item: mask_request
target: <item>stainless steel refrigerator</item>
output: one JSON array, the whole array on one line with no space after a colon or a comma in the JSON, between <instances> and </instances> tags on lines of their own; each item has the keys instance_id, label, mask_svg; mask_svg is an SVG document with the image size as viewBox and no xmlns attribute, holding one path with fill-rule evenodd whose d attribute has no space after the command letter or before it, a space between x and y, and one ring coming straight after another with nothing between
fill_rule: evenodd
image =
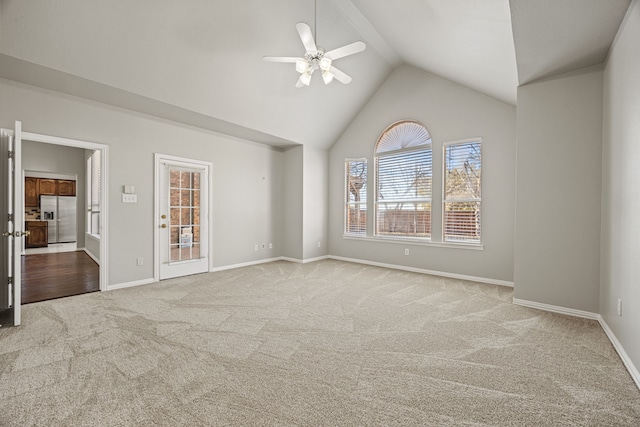
<instances>
[{"instance_id":1,"label":"stainless steel refrigerator","mask_svg":"<svg viewBox=\"0 0 640 427\"><path fill-rule=\"evenodd\" d=\"M48 243L64 243L77 241L77 229L76 224L77 220L76 203L76 196L40 196L41 219L48 221Z\"/></svg>"}]
</instances>

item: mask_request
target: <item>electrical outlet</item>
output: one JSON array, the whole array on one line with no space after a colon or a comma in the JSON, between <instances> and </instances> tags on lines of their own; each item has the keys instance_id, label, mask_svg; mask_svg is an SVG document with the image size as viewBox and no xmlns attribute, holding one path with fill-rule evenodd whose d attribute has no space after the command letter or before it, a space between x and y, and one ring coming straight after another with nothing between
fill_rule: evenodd
<instances>
[{"instance_id":1,"label":"electrical outlet","mask_svg":"<svg viewBox=\"0 0 640 427\"><path fill-rule=\"evenodd\" d=\"M407 248L405 248L404 253L406 256L410 255L410 250Z\"/></svg>"},{"instance_id":2,"label":"electrical outlet","mask_svg":"<svg viewBox=\"0 0 640 427\"><path fill-rule=\"evenodd\" d=\"M259 250L259 246L260 245L256 244L254 246L254 251L258 251Z\"/></svg>"},{"instance_id":3,"label":"electrical outlet","mask_svg":"<svg viewBox=\"0 0 640 427\"><path fill-rule=\"evenodd\" d=\"M271 243L269 243L269 249L273 249L273 244Z\"/></svg>"},{"instance_id":4,"label":"electrical outlet","mask_svg":"<svg viewBox=\"0 0 640 427\"><path fill-rule=\"evenodd\" d=\"M320 248L321 247L321 243L319 240L317 243L317 248Z\"/></svg>"},{"instance_id":5,"label":"electrical outlet","mask_svg":"<svg viewBox=\"0 0 640 427\"><path fill-rule=\"evenodd\" d=\"M143 264L143 259L144 258L140 257L136 259L136 265L138 266L142 266Z\"/></svg>"},{"instance_id":6,"label":"electrical outlet","mask_svg":"<svg viewBox=\"0 0 640 427\"><path fill-rule=\"evenodd\" d=\"M622 300L620 299L618 299L617 304L617 310L618 316L622 316Z\"/></svg>"}]
</instances>

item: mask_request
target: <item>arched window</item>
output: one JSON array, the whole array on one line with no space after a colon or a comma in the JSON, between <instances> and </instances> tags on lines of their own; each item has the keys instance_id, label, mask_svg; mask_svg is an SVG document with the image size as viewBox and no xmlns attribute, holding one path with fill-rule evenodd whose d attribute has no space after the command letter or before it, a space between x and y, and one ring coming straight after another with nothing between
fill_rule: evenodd
<instances>
[{"instance_id":1,"label":"arched window","mask_svg":"<svg viewBox=\"0 0 640 427\"><path fill-rule=\"evenodd\" d=\"M375 217L375 236L431 239L432 161L432 142L431 137L425 126L415 121L406 120L392 124L383 132L376 143L374 156L375 162L375 197L374 201Z\"/></svg>"}]
</instances>

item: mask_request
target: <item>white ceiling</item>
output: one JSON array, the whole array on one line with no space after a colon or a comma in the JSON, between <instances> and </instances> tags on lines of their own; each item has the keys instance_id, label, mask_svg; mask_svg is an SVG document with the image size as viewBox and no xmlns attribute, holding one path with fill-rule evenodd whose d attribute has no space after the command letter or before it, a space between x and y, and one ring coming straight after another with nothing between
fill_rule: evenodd
<instances>
[{"instance_id":1,"label":"white ceiling","mask_svg":"<svg viewBox=\"0 0 640 427\"><path fill-rule=\"evenodd\" d=\"M178 121L235 136L277 146L300 144L329 148L396 66L405 63L438 75L515 106L517 86L546 76L602 63L631 0L371 0L317 0L317 15L314 11L314 0L90 0L0 0L0 77L11 79ZM315 75L309 88L294 88L298 76L292 64L268 63L261 60L262 56L299 56L305 53L294 25L302 20L316 30L317 44L328 50L362 39L369 46L365 52L338 60L336 65L354 78L349 86L334 82L327 86Z\"/></svg>"},{"instance_id":2,"label":"white ceiling","mask_svg":"<svg viewBox=\"0 0 640 427\"><path fill-rule=\"evenodd\" d=\"M632 0L538 0L534 1L518 0L510 0L519 80L521 85L551 76L603 63L619 27Z\"/></svg>"}]
</instances>

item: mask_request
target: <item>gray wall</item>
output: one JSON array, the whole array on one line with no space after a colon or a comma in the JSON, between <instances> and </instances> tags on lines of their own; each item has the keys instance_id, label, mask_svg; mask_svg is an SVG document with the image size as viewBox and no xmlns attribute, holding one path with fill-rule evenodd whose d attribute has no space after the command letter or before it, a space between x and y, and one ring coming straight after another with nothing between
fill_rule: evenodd
<instances>
[{"instance_id":1,"label":"gray wall","mask_svg":"<svg viewBox=\"0 0 640 427\"><path fill-rule=\"evenodd\" d=\"M517 171L516 236L514 269L515 298L595 313L598 312L601 168L602 128L602 71L585 71L577 74L523 86L518 89L517 134Z\"/></svg>"},{"instance_id":2,"label":"gray wall","mask_svg":"<svg viewBox=\"0 0 640 427\"><path fill-rule=\"evenodd\" d=\"M153 278L154 152L213 162L213 211L210 219L214 237L212 253L214 267L230 265L281 256L280 248L281 222L283 215L282 190L283 152L272 148L87 101L6 81L0 79L0 127L13 128L14 120L22 120L24 131L101 143L109 145L110 164L109 171L109 284L116 284ZM137 186L138 204L121 203L121 191L124 184ZM274 250L260 248L256 255L253 244L274 242ZM144 266L136 266L136 257L144 258ZM290 180L298 182L302 181L301 174Z\"/></svg>"},{"instance_id":3,"label":"gray wall","mask_svg":"<svg viewBox=\"0 0 640 427\"><path fill-rule=\"evenodd\" d=\"M638 52L638 41L640 37L640 2L635 1L632 5L611 52L604 74L604 116L602 217L600 300L600 312L605 321L613 331L636 367L640 369L640 262L640 246L638 242L640 234L640 58ZM622 317L617 314L617 299L623 302Z\"/></svg>"},{"instance_id":4,"label":"gray wall","mask_svg":"<svg viewBox=\"0 0 640 427\"><path fill-rule=\"evenodd\" d=\"M22 166L23 170L35 172L44 172L60 174L77 175L76 187L77 201L77 248L84 248L85 244L86 201L85 178L86 172L85 153L84 149L42 143L31 141L24 141L22 147Z\"/></svg>"},{"instance_id":5,"label":"gray wall","mask_svg":"<svg viewBox=\"0 0 640 427\"><path fill-rule=\"evenodd\" d=\"M283 178L283 212L282 255L295 260L303 260L303 146L298 146L285 151L283 162L284 167Z\"/></svg>"},{"instance_id":6,"label":"gray wall","mask_svg":"<svg viewBox=\"0 0 640 427\"><path fill-rule=\"evenodd\" d=\"M338 256L509 282L513 281L513 268L516 112L514 107L410 66L401 66L394 71L331 149L329 159L329 253ZM373 150L377 139L387 126L402 119L414 119L424 124L433 137L433 168L434 180L432 214L432 233L434 242L441 241L441 203L442 145L446 142L481 136L483 143L482 239L484 250L459 249L453 246L413 245L397 242L343 238L344 196L344 159L367 157L369 170L368 220L369 236L373 233L372 223L373 201ZM410 248L410 256L404 256L404 248Z\"/></svg>"},{"instance_id":7,"label":"gray wall","mask_svg":"<svg viewBox=\"0 0 640 427\"><path fill-rule=\"evenodd\" d=\"M328 154L326 150L305 146L303 155L304 179L303 184L304 188L303 195L303 259L311 259L327 255L328 225L327 215L328 211L328 179L327 175L328 167Z\"/></svg>"}]
</instances>

